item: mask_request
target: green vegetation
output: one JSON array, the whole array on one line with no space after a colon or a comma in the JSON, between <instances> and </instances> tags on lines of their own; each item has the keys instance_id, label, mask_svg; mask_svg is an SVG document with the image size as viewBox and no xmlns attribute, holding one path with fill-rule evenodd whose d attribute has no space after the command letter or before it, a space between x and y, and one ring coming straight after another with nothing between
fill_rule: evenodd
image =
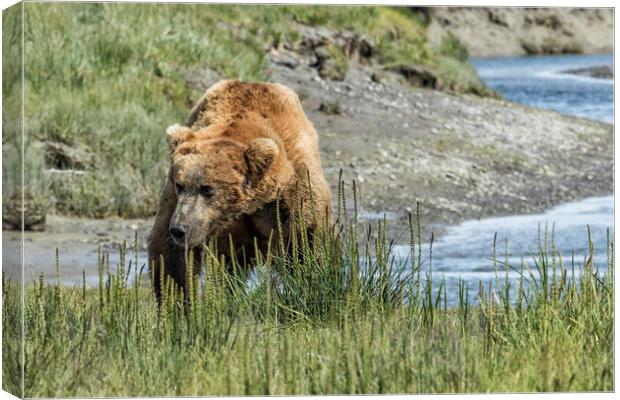
<instances>
[{"instance_id":1,"label":"green vegetation","mask_svg":"<svg viewBox=\"0 0 620 400\"><path fill-rule=\"evenodd\" d=\"M327 49L329 58L319 71L320 75L324 78L330 80L341 81L345 79L348 68L348 60L341 48L335 45L329 45Z\"/></svg>"},{"instance_id":2,"label":"green vegetation","mask_svg":"<svg viewBox=\"0 0 620 400\"><path fill-rule=\"evenodd\" d=\"M468 60L469 56L468 50L466 48L459 40L459 39L450 32L447 33L442 39L441 45L439 50L441 55L455 59L464 62Z\"/></svg>"},{"instance_id":3,"label":"green vegetation","mask_svg":"<svg viewBox=\"0 0 620 400\"><path fill-rule=\"evenodd\" d=\"M331 101L320 102L322 103L319 106L319 111L321 111L329 115L342 115L343 113L342 108L339 102L337 101L329 102Z\"/></svg>"},{"instance_id":4,"label":"green vegetation","mask_svg":"<svg viewBox=\"0 0 620 400\"><path fill-rule=\"evenodd\" d=\"M324 26L335 29L351 29L374 40L378 61L383 64L423 64L445 72L444 82L453 90L481 93L475 72L460 60L438 55L426 43L424 25L406 8L367 7L253 6L244 5L25 3L25 165L27 172L25 191L39 207L65 214L103 218L114 215L125 217L149 216L154 213L168 158L163 131L170 124L184 120L193 102L201 96L203 88L196 84L205 69L215 70L223 79L268 80L266 56L268 47L284 41L298 39L298 24ZM5 100L3 153L4 201L20 192L19 155L21 133L18 119L20 104L21 19L17 6L4 13L3 91ZM95 165L81 166L78 175L46 170L56 168L39 145L50 142L65 144L95 158ZM336 75L341 76L347 69L347 58L340 52L332 61Z\"/></svg>"},{"instance_id":5,"label":"green vegetation","mask_svg":"<svg viewBox=\"0 0 620 400\"><path fill-rule=\"evenodd\" d=\"M2 62L3 78L2 82L3 102L2 118L3 134L3 163L2 167L3 187L3 211L5 215L7 210L5 205L11 200L21 196L22 186L21 152L22 148L21 135L21 120L20 116L21 106L21 61L22 57L21 36L21 16L19 7L11 7L3 11L3 32L2 39L3 55ZM8 143L12 145L11 151L6 151ZM27 152L25 156L31 156L31 152Z\"/></svg>"},{"instance_id":6,"label":"green vegetation","mask_svg":"<svg viewBox=\"0 0 620 400\"><path fill-rule=\"evenodd\" d=\"M613 244L608 240L607 272L603 276L595 269L593 244L585 264L567 263L556 252L552 234L541 234L537 255L528 263L513 267L495 258L496 280L479 286L477 298L464 282L459 285L457 305L448 307L445 283L431 280L432 264L422 263L421 229L418 223L411 223L410 266L394 260L383 222L365 231L360 242L357 224L346 222L338 247L332 237L321 238L312 246L305 235L291 243L288 257L267 254L259 262L255 283L247 288L236 274L227 274L210 246L206 249L202 276L188 280L187 295L177 292L169 281L165 285L160 309L148 285L127 278L141 262L122 246L121 261L116 273L110 272L109 257L99 255L99 284L96 288L47 285L44 277L25 286L25 397L78 397L359 393L424 393L575 391L608 391L613 390ZM3 389L20 394L20 346L16 335L3 335ZM20 332L21 307L18 285L3 281L3 332ZM509 269L520 272L519 282L508 281ZM338 220L348 220L344 207L340 208Z\"/></svg>"},{"instance_id":7,"label":"green vegetation","mask_svg":"<svg viewBox=\"0 0 620 400\"><path fill-rule=\"evenodd\" d=\"M444 79L444 83L449 90L456 92L473 94L482 96L497 97L499 96L485 85L479 78L473 66L469 64L461 62L456 59L450 57L440 56L438 60L436 68Z\"/></svg>"}]
</instances>

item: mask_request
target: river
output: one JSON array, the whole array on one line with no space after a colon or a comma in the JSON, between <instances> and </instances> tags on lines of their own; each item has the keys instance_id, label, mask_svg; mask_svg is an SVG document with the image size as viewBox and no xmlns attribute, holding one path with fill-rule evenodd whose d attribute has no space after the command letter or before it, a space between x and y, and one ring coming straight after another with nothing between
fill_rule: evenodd
<instances>
[{"instance_id":1,"label":"river","mask_svg":"<svg viewBox=\"0 0 620 400\"><path fill-rule=\"evenodd\" d=\"M594 246L596 264L602 272L606 267L607 229L613 234L614 201L609 187L610 196L588 198L584 200L560 205L540 214L512 216L465 221L455 226L449 227L433 246L432 262L434 282L445 279L449 304L457 301L459 279L466 281L470 288L477 288L480 280L486 285L495 278L495 267L492 260L494 236L497 232L497 258L503 262L507 239L509 256L508 264L519 268L522 258L530 268L535 268L532 255L537 254L539 227L542 233L548 226L549 238L555 223L556 250L561 255L566 267L574 254L576 267L582 265L588 252L588 225ZM537 107L555 110L561 113L613 123L613 80L598 79L568 74L564 71L613 64L613 55L568 55L507 58L473 59L472 63L485 83L509 100ZM396 252L404 256L408 253L408 246L396 246ZM428 269L429 261L427 249L422 268ZM513 281L520 276L514 271L508 274ZM498 267L503 271L503 266L499 262Z\"/></svg>"},{"instance_id":2,"label":"river","mask_svg":"<svg viewBox=\"0 0 620 400\"><path fill-rule=\"evenodd\" d=\"M564 71L613 64L613 54L604 55L564 55L508 58L497 58L475 59L471 60L479 75L489 87L495 90L508 100L536 107L551 109L564 114L570 115L613 123L613 80L593 78L570 74Z\"/></svg>"}]
</instances>

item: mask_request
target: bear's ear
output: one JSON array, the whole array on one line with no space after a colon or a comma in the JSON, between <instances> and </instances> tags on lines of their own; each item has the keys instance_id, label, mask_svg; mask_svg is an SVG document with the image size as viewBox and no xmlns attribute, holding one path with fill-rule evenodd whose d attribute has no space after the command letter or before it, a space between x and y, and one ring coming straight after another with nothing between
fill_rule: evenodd
<instances>
[{"instance_id":1,"label":"bear's ear","mask_svg":"<svg viewBox=\"0 0 620 400\"><path fill-rule=\"evenodd\" d=\"M178 146L180 144L184 141L191 138L192 132L190 128L181 126L176 124L167 128L166 132L168 145L171 153L173 153Z\"/></svg>"},{"instance_id":2,"label":"bear's ear","mask_svg":"<svg viewBox=\"0 0 620 400\"><path fill-rule=\"evenodd\" d=\"M252 140L244 154L244 157L247 168L247 179L250 184L255 184L259 182L276 159L279 153L279 149L274 140L265 137Z\"/></svg>"}]
</instances>

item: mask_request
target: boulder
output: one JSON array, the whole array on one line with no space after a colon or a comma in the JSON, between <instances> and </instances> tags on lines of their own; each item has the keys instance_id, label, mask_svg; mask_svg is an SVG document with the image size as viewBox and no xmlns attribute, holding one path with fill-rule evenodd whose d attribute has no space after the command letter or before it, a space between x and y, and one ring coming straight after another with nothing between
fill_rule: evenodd
<instances>
[{"instance_id":1,"label":"boulder","mask_svg":"<svg viewBox=\"0 0 620 400\"><path fill-rule=\"evenodd\" d=\"M269 54L269 59L272 63L290 68L291 69L295 69L300 63L298 57L295 52L283 50L279 50L272 48Z\"/></svg>"},{"instance_id":2,"label":"boulder","mask_svg":"<svg viewBox=\"0 0 620 400\"><path fill-rule=\"evenodd\" d=\"M22 208L24 215L24 230L29 231L41 231L45 229L46 217L46 208L43 200L31 195L27 192L24 197L23 208L22 203L21 192L16 193L18 194L3 200L2 221L2 226L3 230L22 230Z\"/></svg>"},{"instance_id":3,"label":"boulder","mask_svg":"<svg viewBox=\"0 0 620 400\"><path fill-rule=\"evenodd\" d=\"M73 146L61 142L49 141L44 141L39 143L45 154L45 159L46 163L49 168L64 169L85 169L95 164L95 156L89 152L77 146Z\"/></svg>"},{"instance_id":4,"label":"boulder","mask_svg":"<svg viewBox=\"0 0 620 400\"><path fill-rule=\"evenodd\" d=\"M410 85L416 87L429 88L438 90L443 88L443 85L437 73L429 68L415 64L409 64L407 65L402 64L387 68L390 71L395 72L403 76Z\"/></svg>"}]
</instances>

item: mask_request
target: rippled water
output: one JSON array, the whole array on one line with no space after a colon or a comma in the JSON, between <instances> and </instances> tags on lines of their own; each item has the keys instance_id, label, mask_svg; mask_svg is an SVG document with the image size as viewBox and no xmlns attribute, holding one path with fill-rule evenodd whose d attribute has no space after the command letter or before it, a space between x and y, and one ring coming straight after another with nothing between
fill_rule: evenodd
<instances>
[{"instance_id":1,"label":"rippled water","mask_svg":"<svg viewBox=\"0 0 620 400\"><path fill-rule=\"evenodd\" d=\"M509 100L527 105L555 110L561 113L613 123L613 80L593 78L564 73L568 70L613 64L613 54L605 55L569 55L503 58L472 59L472 63L485 83Z\"/></svg>"},{"instance_id":2,"label":"rippled water","mask_svg":"<svg viewBox=\"0 0 620 400\"><path fill-rule=\"evenodd\" d=\"M542 214L520 215L466 221L458 225L450 227L433 245L432 256L433 275L435 282L445 278L449 303L457 301L459 279L465 280L471 288L477 288L480 280L486 285L496 277L493 255L494 236L497 232L496 244L497 264L501 279L505 276L504 267L506 243L508 251L508 264L516 268L520 269L522 259L533 271L534 276L538 276L534 262L539 246L539 237L544 248L544 232L548 232L549 253L551 250L552 233L555 226L555 241L557 254L562 257L563 264L570 269L572 259L575 259L575 269L582 265L588 253L588 225L595 248L595 265L602 273L606 268L607 232L613 233L613 196L587 198L582 201L563 204L553 208ZM430 262L428 243L423 248L423 270L428 271ZM395 253L406 259L409 252L409 246L395 246ZM520 274L509 268L509 278L516 281Z\"/></svg>"}]
</instances>

